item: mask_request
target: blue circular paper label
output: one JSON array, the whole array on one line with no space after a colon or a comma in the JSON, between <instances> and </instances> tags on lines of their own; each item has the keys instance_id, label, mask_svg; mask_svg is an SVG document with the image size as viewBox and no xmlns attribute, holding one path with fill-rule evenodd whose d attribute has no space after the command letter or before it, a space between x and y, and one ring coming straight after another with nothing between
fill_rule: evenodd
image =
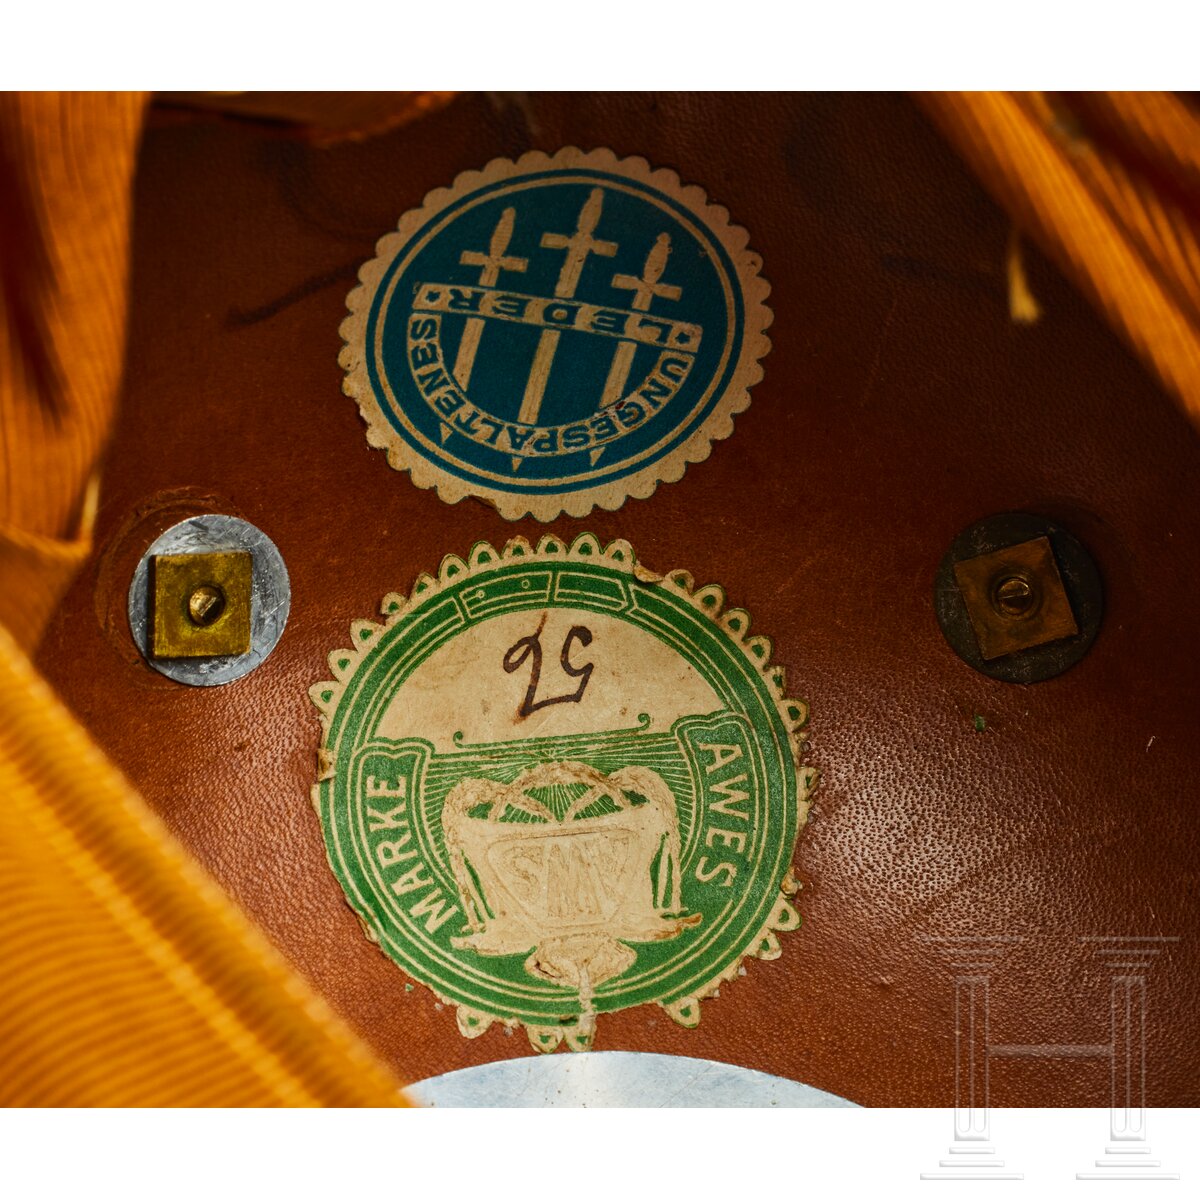
<instances>
[{"instance_id":1,"label":"blue circular paper label","mask_svg":"<svg viewBox=\"0 0 1200 1200\"><path fill-rule=\"evenodd\" d=\"M595 504L614 509L629 495L648 495L660 480L678 478L687 463L707 456L711 441L732 432L732 414L744 408L768 344L762 333L769 319L757 258L745 251L746 232L728 225L723 211L708 205L699 189L680 187L675 175L602 152L563 151L552 158L533 154L516 163L501 160L433 195L386 239L349 300L352 315L345 325L347 384L369 422L372 444L388 447L392 463L452 501L472 494L491 499L505 516L551 518L564 510L580 516Z\"/></svg>"}]
</instances>

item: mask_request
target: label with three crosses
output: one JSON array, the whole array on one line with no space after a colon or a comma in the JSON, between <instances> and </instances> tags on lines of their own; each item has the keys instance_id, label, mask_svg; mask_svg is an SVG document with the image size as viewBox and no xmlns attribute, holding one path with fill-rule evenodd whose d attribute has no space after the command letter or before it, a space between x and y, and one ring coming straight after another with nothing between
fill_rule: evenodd
<instances>
[{"instance_id":1,"label":"label with three crosses","mask_svg":"<svg viewBox=\"0 0 1200 1200\"><path fill-rule=\"evenodd\" d=\"M655 576L638 564L629 544L582 534L569 544L547 535L534 547L522 538L444 559L437 577L419 576L409 596L386 596L380 622L354 621L350 646L328 657L334 678L310 689L323 726L319 781L312 791L332 868L367 933L407 974L457 1010L458 1029L473 1038L495 1023L524 1026L538 1050L591 1047L598 1014L655 1002L685 1027L700 1021L700 1001L745 971L745 957L778 958L778 932L798 928L792 861L816 774L801 763L806 706L786 695L783 669L771 663L771 644L714 584L701 587L683 570Z\"/></svg>"},{"instance_id":2,"label":"label with three crosses","mask_svg":"<svg viewBox=\"0 0 1200 1200\"><path fill-rule=\"evenodd\" d=\"M460 175L449 189L436 189L383 240L347 300L350 315L342 325L345 391L358 402L372 446L386 449L390 464L450 503L472 495L489 502L506 518L582 516L596 506L616 510L628 496L646 498L660 482L679 480L688 464L708 458L712 442L731 435L734 415L746 408L768 346L767 286L745 230L730 224L727 213L668 170L652 170L644 160L569 148L550 156L537 152Z\"/></svg>"}]
</instances>

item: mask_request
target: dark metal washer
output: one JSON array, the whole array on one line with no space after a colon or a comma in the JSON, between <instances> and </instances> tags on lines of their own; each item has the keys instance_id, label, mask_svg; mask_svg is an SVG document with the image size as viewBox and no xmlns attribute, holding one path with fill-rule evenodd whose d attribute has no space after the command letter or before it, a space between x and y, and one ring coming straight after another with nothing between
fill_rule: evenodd
<instances>
[{"instance_id":1,"label":"dark metal washer","mask_svg":"<svg viewBox=\"0 0 1200 1200\"><path fill-rule=\"evenodd\" d=\"M960 533L942 560L934 584L934 609L943 634L955 653L978 672L1005 682L1029 684L1044 681L1065 672L1085 656L1099 632L1104 606L1102 582L1094 561L1079 540L1053 521L1036 514L1013 512L989 516ZM1078 634L988 661L983 658L954 569L957 563L1041 537L1048 538L1078 627Z\"/></svg>"}]
</instances>

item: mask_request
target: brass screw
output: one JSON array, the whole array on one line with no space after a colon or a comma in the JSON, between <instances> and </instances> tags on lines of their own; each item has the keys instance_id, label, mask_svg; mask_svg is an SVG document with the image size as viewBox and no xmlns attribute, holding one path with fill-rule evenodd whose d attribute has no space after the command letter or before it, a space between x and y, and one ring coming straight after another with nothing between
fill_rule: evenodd
<instances>
[{"instance_id":1,"label":"brass screw","mask_svg":"<svg viewBox=\"0 0 1200 1200\"><path fill-rule=\"evenodd\" d=\"M215 623L226 609L226 598L222 589L218 586L210 584L203 584L196 588L187 599L187 615L195 626L208 627Z\"/></svg>"},{"instance_id":2,"label":"brass screw","mask_svg":"<svg viewBox=\"0 0 1200 1200\"><path fill-rule=\"evenodd\" d=\"M993 606L1000 615L1012 618L1020 618L1028 616L1037 607L1038 595L1034 586L1027 578L1016 575L1002 577L992 589Z\"/></svg>"}]
</instances>

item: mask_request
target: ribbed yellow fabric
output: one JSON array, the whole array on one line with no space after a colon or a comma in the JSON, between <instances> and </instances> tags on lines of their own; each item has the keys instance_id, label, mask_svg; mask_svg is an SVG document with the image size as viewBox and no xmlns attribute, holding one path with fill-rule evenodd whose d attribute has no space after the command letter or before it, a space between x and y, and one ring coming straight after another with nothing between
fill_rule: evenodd
<instances>
[{"instance_id":1,"label":"ribbed yellow fabric","mask_svg":"<svg viewBox=\"0 0 1200 1200\"><path fill-rule=\"evenodd\" d=\"M145 100L141 95L0 95L0 967L0 1103L64 1105L400 1104L395 1081L290 968L180 847L46 688L25 657L89 548L96 462L112 422L122 353L133 171ZM1184 100L1159 94L1071 98L997 93L923 96L926 108L1003 204L1079 284L1200 425L1200 121Z\"/></svg>"},{"instance_id":2,"label":"ribbed yellow fabric","mask_svg":"<svg viewBox=\"0 0 1200 1200\"><path fill-rule=\"evenodd\" d=\"M178 845L52 694L8 634L0 629L0 980L0 1102L7 1105L389 1105L402 1103L396 1082Z\"/></svg>"},{"instance_id":3,"label":"ribbed yellow fabric","mask_svg":"<svg viewBox=\"0 0 1200 1200\"><path fill-rule=\"evenodd\" d=\"M140 94L0 93L0 569L6 585L0 592L0 620L27 650L35 644L47 619L90 547L90 529L83 511L84 494L113 421L123 350L132 183L146 97Z\"/></svg>"},{"instance_id":4,"label":"ribbed yellow fabric","mask_svg":"<svg viewBox=\"0 0 1200 1200\"><path fill-rule=\"evenodd\" d=\"M123 346L132 179L145 98L127 95L7 95L0 95L0 652L0 1103L11 1105L390 1105L402 1103L397 1083L184 852L41 681L26 657L78 566L89 553L97 461L113 419Z\"/></svg>"},{"instance_id":5,"label":"ribbed yellow fabric","mask_svg":"<svg viewBox=\"0 0 1200 1200\"><path fill-rule=\"evenodd\" d=\"M1200 118L1195 107L1182 97L1172 93L1156 92L1096 92L1070 95L1066 100L1097 133L1107 135L1118 149L1126 147L1138 155L1143 166L1157 169L1195 204L1200 198Z\"/></svg>"},{"instance_id":6,"label":"ribbed yellow fabric","mask_svg":"<svg viewBox=\"0 0 1200 1200\"><path fill-rule=\"evenodd\" d=\"M1159 93L1077 98L1030 93L946 93L921 96L922 104L995 196L1078 285L1200 427L1200 125L1200 116L1180 98Z\"/></svg>"}]
</instances>

